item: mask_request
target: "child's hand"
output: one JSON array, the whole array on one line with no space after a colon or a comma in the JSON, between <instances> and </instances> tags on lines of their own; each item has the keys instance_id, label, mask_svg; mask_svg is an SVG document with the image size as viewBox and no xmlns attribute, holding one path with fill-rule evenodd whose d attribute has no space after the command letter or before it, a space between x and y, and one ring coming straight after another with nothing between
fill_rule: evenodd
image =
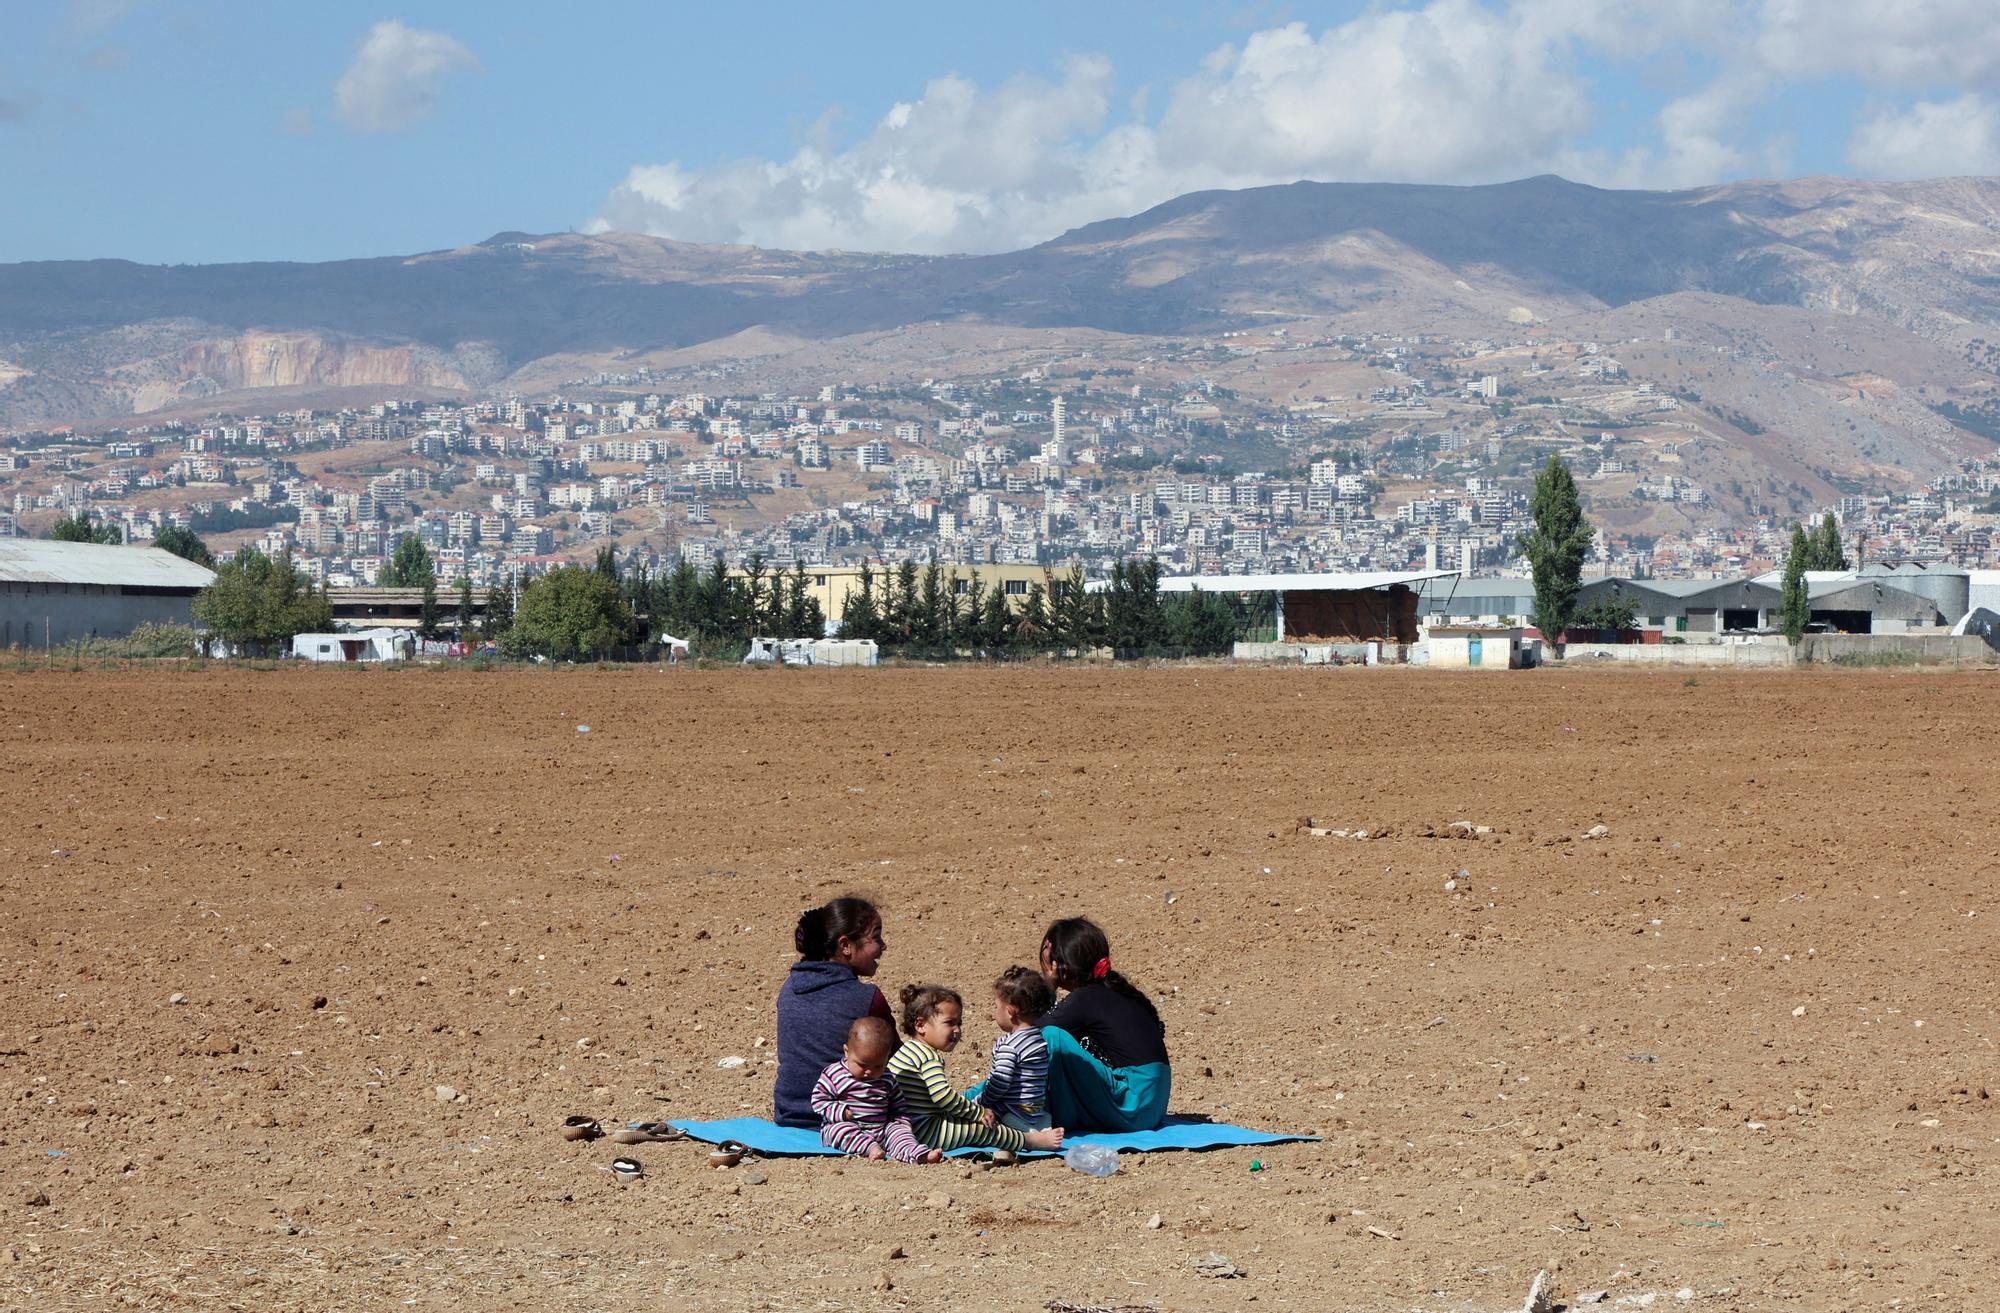
<instances>
[{"instance_id":1,"label":"child's hand","mask_svg":"<svg viewBox=\"0 0 2000 1313\"><path fill-rule=\"evenodd\" d=\"M991 1108L984 1108L981 1114L981 1125L988 1129L995 1127L998 1121L997 1112Z\"/></svg>"}]
</instances>

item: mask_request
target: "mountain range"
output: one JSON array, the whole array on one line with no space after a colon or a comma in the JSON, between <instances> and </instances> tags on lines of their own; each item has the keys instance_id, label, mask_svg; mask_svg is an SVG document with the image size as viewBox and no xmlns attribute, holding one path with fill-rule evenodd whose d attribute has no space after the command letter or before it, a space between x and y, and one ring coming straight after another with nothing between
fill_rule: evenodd
<instances>
[{"instance_id":1,"label":"mountain range","mask_svg":"<svg viewBox=\"0 0 2000 1313\"><path fill-rule=\"evenodd\" d=\"M627 234L500 234L474 245L417 255L327 262L149 266L114 260L0 264L0 426L19 428L281 397L468 392L545 386L567 373L695 350L713 358L780 345L873 342L871 360L888 367L881 336L912 328L1007 330L1018 347L1077 330L1141 339L1300 319L1340 328L1514 337L1643 322L1649 331L1680 322L1756 340L1785 369L1810 374L1817 366L1784 354L1813 333L1928 407L1947 398L1977 407L1999 380L1987 343L2000 342L2000 180L1977 177L1891 184L1833 179L1740 183L1675 192L1602 190L1548 176L1478 187L1317 183L1188 194L1131 217L1096 222L1029 249L997 255L922 257L698 245Z\"/></svg>"}]
</instances>

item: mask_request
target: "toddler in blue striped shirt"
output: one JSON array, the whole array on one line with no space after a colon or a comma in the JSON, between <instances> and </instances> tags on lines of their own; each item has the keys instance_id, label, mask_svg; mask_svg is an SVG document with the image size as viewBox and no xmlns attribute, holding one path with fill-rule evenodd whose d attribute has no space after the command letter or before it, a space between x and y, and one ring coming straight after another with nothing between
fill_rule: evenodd
<instances>
[{"instance_id":1,"label":"toddler in blue striped shirt","mask_svg":"<svg viewBox=\"0 0 2000 1313\"><path fill-rule=\"evenodd\" d=\"M996 1022L1002 1034L993 1046L990 1072L977 1102L994 1113L999 1122L1023 1133L1051 1127L1051 1120L1045 1099L1050 1056L1038 1022L1054 1006L1054 991L1042 973L1019 965L1008 968L994 984Z\"/></svg>"}]
</instances>

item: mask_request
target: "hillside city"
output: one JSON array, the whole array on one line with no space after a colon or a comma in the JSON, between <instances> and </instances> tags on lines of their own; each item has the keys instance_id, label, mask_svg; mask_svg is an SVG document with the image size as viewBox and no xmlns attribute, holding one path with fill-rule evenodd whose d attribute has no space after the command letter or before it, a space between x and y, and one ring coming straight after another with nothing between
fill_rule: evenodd
<instances>
[{"instance_id":1,"label":"hillside city","mask_svg":"<svg viewBox=\"0 0 2000 1313\"><path fill-rule=\"evenodd\" d=\"M1534 471L1553 452L1571 464L1599 529L1587 575L1700 577L1761 571L1781 562L1793 521L1832 512L1862 560L1916 560L1972 567L1999 564L2000 457L1973 457L1915 487L1853 485L1819 505L1758 488L1705 486L1696 475L1695 449L1758 431L1753 422L1628 374L1611 344L1467 342L1395 334L1292 341L1279 329L1186 341L1134 366L1072 354L1006 376L893 385L828 383L807 396L733 390L738 366L578 377L548 400L390 401L364 407L166 420L102 432L13 432L0 437L0 535L34 535L77 511L139 543L170 524L190 528L219 550L254 543L334 588L373 584L401 535L414 532L432 552L441 582L512 583L611 546L631 564L762 560L772 567L907 559L1105 569L1112 559L1151 554L1172 574L1435 568L1516 573ZM1306 348L1351 360L1355 391L1276 404L1216 384L1205 365Z\"/></svg>"}]
</instances>

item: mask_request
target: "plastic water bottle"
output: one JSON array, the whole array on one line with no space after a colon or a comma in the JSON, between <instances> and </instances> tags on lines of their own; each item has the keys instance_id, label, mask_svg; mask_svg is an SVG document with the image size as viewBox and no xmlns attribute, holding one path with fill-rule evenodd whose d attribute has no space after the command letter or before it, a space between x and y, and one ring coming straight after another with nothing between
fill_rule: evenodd
<instances>
[{"instance_id":1,"label":"plastic water bottle","mask_svg":"<svg viewBox=\"0 0 2000 1313\"><path fill-rule=\"evenodd\" d=\"M1075 1142L1066 1148L1063 1155L1065 1163L1072 1169L1091 1176L1102 1177L1115 1173L1119 1167L1119 1152L1111 1146Z\"/></svg>"}]
</instances>

